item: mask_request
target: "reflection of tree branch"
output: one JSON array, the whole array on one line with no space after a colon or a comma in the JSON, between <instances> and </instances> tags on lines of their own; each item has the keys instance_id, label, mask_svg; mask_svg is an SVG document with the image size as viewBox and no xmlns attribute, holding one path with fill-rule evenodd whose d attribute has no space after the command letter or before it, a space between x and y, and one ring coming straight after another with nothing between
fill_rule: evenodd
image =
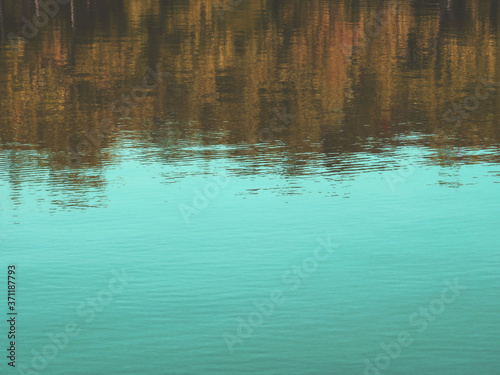
<instances>
[{"instance_id":1,"label":"reflection of tree branch","mask_svg":"<svg viewBox=\"0 0 500 375\"><path fill-rule=\"evenodd\" d=\"M4 28L3 19L2 2L4 0L0 0L0 38L2 45L5 41L5 32Z\"/></svg>"},{"instance_id":2,"label":"reflection of tree branch","mask_svg":"<svg viewBox=\"0 0 500 375\"><path fill-rule=\"evenodd\" d=\"M72 29L75 30L75 25L74 8L74 0L71 0L70 6L71 18Z\"/></svg>"}]
</instances>

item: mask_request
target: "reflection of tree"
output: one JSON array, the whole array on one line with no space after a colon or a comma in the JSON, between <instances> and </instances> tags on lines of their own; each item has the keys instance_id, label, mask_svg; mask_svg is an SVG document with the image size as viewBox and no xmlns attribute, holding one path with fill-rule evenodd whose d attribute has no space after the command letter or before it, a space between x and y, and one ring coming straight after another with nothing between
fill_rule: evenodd
<instances>
[{"instance_id":1,"label":"reflection of tree","mask_svg":"<svg viewBox=\"0 0 500 375\"><path fill-rule=\"evenodd\" d=\"M0 43L2 43L2 45L5 41L5 31L3 18L2 1L0 1Z\"/></svg>"},{"instance_id":2,"label":"reflection of tree","mask_svg":"<svg viewBox=\"0 0 500 375\"><path fill-rule=\"evenodd\" d=\"M75 171L67 170L63 172L43 167L45 162L40 155L23 147L19 147L9 150L0 151L1 168L0 173L3 182L9 184L11 194L10 199L16 207L27 202L21 201L21 197L29 197L30 205L37 205L43 202L48 203L54 208L79 209L103 204L105 182L102 170L86 170L82 173ZM28 194L25 190L29 190Z\"/></svg>"},{"instance_id":3,"label":"reflection of tree","mask_svg":"<svg viewBox=\"0 0 500 375\"><path fill-rule=\"evenodd\" d=\"M124 130L148 130L147 120L156 115L173 123L180 129L175 136L182 137L186 128L193 133L220 132L219 143L240 143L259 139L259 131L268 126L274 109L285 104L296 117L287 129L276 136L293 152L307 150L321 143L324 150L355 151L366 137L382 138L385 142L396 143L395 136L409 129L398 125L403 122L423 121L410 130L427 133L442 129L450 139L459 138L462 146L480 144L487 138L493 141L499 138L496 124L498 97L492 97L456 135L441 117L450 101L462 97L479 75L496 77L497 57L491 36L498 35L496 18L491 16L497 6L495 1L472 0L466 3L471 12L465 12L465 2L456 1L429 9L429 1L402 2L394 16L381 26L380 32L354 54L344 56L343 46L356 44L356 33L373 20L373 13L389 7L389 2L369 1L366 7L355 6L351 1L338 2L265 0L244 2L226 12L222 22L212 1L103 1L74 2L74 21L69 6L61 6L61 11L36 37L17 51L10 48L0 48L0 135L4 141L32 144L56 152L65 152L74 138L97 127L104 117L120 121L109 109L112 103L140 83L148 66L159 66L171 73L168 81L129 114L130 119L122 120ZM18 31L20 17L32 15L35 8L33 1L0 2L0 14L4 16L5 32ZM85 159L87 165L99 165L102 160L98 153ZM156 139L159 144L170 143L162 140L164 122L159 122ZM118 131L106 138L105 144L113 144L120 135Z\"/></svg>"}]
</instances>

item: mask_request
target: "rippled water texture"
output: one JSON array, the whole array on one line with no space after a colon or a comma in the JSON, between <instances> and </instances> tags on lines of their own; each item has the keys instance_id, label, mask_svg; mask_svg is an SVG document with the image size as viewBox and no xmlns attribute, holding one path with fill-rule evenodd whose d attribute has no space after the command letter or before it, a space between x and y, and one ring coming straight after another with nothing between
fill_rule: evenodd
<instances>
[{"instance_id":1,"label":"rippled water texture","mask_svg":"<svg viewBox=\"0 0 500 375\"><path fill-rule=\"evenodd\" d=\"M493 0L359 1L279 0L175 1L152 0L22 1L0 1L0 263L5 276L8 264L17 264L17 349L15 370L2 355L0 374L32 374L317 375L421 375L498 375L500 346L499 211L500 78L498 2ZM6 319L2 315L1 349L8 349Z\"/></svg>"}]
</instances>

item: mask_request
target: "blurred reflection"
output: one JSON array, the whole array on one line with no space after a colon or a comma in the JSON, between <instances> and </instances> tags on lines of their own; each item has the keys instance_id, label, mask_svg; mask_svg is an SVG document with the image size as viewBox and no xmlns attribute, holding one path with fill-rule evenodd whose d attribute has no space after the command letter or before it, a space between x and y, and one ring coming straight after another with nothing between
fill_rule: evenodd
<instances>
[{"instance_id":1,"label":"blurred reflection","mask_svg":"<svg viewBox=\"0 0 500 375\"><path fill-rule=\"evenodd\" d=\"M38 151L40 160L56 169L76 169L76 176L84 176L80 170L112 163L113 153L107 151L127 137L129 147L156 147L151 157L174 159L190 154L184 144L233 146L226 156L250 158L278 152L293 156L286 158L286 168L300 174L303 159L324 158L331 167L344 155L359 152L379 153L408 142L406 135L412 134L411 143L436 150L429 161L433 163L499 162L495 151L477 158L467 156L466 152L477 150L495 150L499 140L498 112L499 96L495 93L479 104L459 126L442 118L446 111L474 92L479 76L500 82L497 66L498 4L493 0L445 0L404 2L380 1L291 1L279 0L241 1L221 12L220 4L213 1L112 0L72 2L47 11L48 20L35 34L26 35L26 25L44 11L36 1L9 2L0 0L0 29L2 40L0 51L0 145L4 150L29 149ZM131 90L141 86L148 69L159 69L170 74L142 100L129 102ZM95 143L88 137L97 131L104 120L114 124ZM289 121L273 121L284 108L291 117ZM11 171L30 161L15 159L9 163ZM377 16L391 13L389 17L376 26ZM368 37L363 33L368 24L374 26ZM117 101L129 109L126 114L117 107Z\"/></svg>"}]
</instances>

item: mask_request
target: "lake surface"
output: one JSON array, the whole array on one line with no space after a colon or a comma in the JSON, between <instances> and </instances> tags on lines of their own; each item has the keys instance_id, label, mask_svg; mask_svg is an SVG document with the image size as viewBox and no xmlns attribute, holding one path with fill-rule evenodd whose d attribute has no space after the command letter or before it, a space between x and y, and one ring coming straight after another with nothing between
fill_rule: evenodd
<instances>
[{"instance_id":1,"label":"lake surface","mask_svg":"<svg viewBox=\"0 0 500 375\"><path fill-rule=\"evenodd\" d=\"M402 1L235 0L222 3L207 0L179 1L64 1L51 8L32 0L0 2L0 264L6 276L7 265L16 264L17 348L15 369L0 362L1 374L215 374L312 374L499 375L500 333L500 201L500 106L499 9L496 0ZM2 324L2 350L8 349L7 324Z\"/></svg>"}]
</instances>

